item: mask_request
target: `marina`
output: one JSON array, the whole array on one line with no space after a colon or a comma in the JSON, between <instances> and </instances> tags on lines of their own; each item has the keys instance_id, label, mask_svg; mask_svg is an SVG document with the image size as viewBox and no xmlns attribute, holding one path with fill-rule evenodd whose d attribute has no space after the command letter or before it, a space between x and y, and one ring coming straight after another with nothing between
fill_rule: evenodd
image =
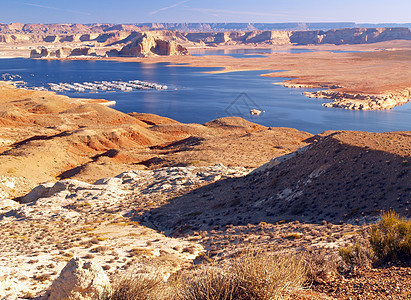
<instances>
[{"instance_id":1,"label":"marina","mask_svg":"<svg viewBox=\"0 0 411 300\"><path fill-rule=\"evenodd\" d=\"M136 90L147 90L151 89L158 90L167 90L168 86L150 82L137 80L121 81L98 81L78 83L47 83L46 86L27 86L27 82L20 80L22 77L17 74L4 73L0 77L5 81L10 81L14 85L20 88L28 90L48 91L63 92L93 93L114 91L129 92Z\"/></svg>"},{"instance_id":2,"label":"marina","mask_svg":"<svg viewBox=\"0 0 411 300\"><path fill-rule=\"evenodd\" d=\"M50 90L58 92L78 92L82 93L91 92L98 93L99 91L103 92L116 91L129 92L135 90L144 90L149 89L162 90L166 90L169 88L165 85L137 80L131 80L129 81L100 81L77 83L48 83L49 89ZM35 89L39 89L38 87Z\"/></svg>"}]
</instances>

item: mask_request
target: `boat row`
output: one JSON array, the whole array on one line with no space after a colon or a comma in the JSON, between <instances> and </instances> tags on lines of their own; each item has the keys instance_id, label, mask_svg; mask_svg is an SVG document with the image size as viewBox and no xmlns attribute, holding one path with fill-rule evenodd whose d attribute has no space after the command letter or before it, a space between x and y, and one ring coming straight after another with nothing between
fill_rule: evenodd
<instances>
[{"instance_id":1,"label":"boat row","mask_svg":"<svg viewBox=\"0 0 411 300\"><path fill-rule=\"evenodd\" d=\"M17 80L23 78L20 75L16 74L5 73L1 75L2 80L6 81L10 81Z\"/></svg>"},{"instance_id":2,"label":"boat row","mask_svg":"<svg viewBox=\"0 0 411 300\"><path fill-rule=\"evenodd\" d=\"M161 90L165 90L169 87L160 84L137 80L133 80L129 81L100 81L77 83L48 83L49 89L53 91L60 92L89 92L112 91L118 91L127 92L135 90L152 89Z\"/></svg>"},{"instance_id":3,"label":"boat row","mask_svg":"<svg viewBox=\"0 0 411 300\"><path fill-rule=\"evenodd\" d=\"M91 93L96 93L106 91L116 91L129 92L135 90L147 90L151 89L160 90L167 90L168 86L155 83L144 81L137 80L123 81L98 81L78 83L47 83L47 85L38 87L32 86L27 86L27 82L21 81L21 76L17 74L4 73L0 75L3 80L12 82L12 84L21 88L32 90L43 91L68 92Z\"/></svg>"}]
</instances>

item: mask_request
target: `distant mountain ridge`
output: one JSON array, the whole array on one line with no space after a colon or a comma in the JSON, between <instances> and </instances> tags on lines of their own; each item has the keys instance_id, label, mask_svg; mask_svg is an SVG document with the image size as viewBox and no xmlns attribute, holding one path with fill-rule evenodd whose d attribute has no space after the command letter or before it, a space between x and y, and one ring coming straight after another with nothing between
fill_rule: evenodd
<instances>
[{"instance_id":1,"label":"distant mountain ridge","mask_svg":"<svg viewBox=\"0 0 411 300\"><path fill-rule=\"evenodd\" d=\"M341 22L337 23L149 23L135 24L139 26L144 26L155 29L177 30L183 32L206 32L215 31L219 32L232 31L244 31L267 30L283 30L287 31L296 30L323 30L347 28L355 27L355 23L349 22Z\"/></svg>"},{"instance_id":2,"label":"distant mountain ridge","mask_svg":"<svg viewBox=\"0 0 411 300\"><path fill-rule=\"evenodd\" d=\"M381 28L392 27L390 28L400 27L411 28L411 23L389 23L373 24L369 23L363 24L359 24L352 22L341 22L307 23L303 22L299 23L293 23L146 23L124 24L44 24L29 24L17 23L5 24L0 23L0 34L70 34L93 33L101 33L113 31L136 31L159 30L174 30L182 32L217 32L240 31L251 31L262 30L267 31L271 30L288 31L319 30L326 30L350 28Z\"/></svg>"},{"instance_id":3,"label":"distant mountain ridge","mask_svg":"<svg viewBox=\"0 0 411 300\"><path fill-rule=\"evenodd\" d=\"M402 24L398 23L389 23L373 24L369 23L365 24L359 24L352 22L321 22L317 23L295 22L293 23L147 23L133 24L137 26L143 26L154 29L175 30L183 32L208 32L212 31L216 32L237 31L276 30L292 31L311 30L326 30L352 28L374 28L397 27L406 27L411 28L411 23L406 23Z\"/></svg>"}]
</instances>

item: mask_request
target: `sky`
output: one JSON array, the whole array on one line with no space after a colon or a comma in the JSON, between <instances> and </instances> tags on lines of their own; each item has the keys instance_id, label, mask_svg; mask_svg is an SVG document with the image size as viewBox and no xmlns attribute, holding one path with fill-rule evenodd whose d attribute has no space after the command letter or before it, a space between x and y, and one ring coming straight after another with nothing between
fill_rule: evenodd
<instances>
[{"instance_id":1,"label":"sky","mask_svg":"<svg viewBox=\"0 0 411 300\"><path fill-rule=\"evenodd\" d=\"M252 23L313 22L345 22L368 23L411 23L411 0L271 0L169 0L157 1L143 0L70 0L66 1L56 0L0 0L0 23L10 23L14 22L27 23L121 23L174 22L178 23L189 22Z\"/></svg>"}]
</instances>

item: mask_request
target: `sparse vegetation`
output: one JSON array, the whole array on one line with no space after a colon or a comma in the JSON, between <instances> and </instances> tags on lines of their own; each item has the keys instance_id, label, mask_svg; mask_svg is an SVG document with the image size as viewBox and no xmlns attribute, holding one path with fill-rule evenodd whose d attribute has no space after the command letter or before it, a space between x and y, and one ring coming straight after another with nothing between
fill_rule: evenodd
<instances>
[{"instance_id":1,"label":"sparse vegetation","mask_svg":"<svg viewBox=\"0 0 411 300\"><path fill-rule=\"evenodd\" d=\"M383 212L382 211L379 222L371 226L369 232L369 239L366 243L351 245L339 249L339 253L344 262L350 265L356 265L361 266L368 265L371 263L376 263L377 265L392 264L409 264L411 261L411 221L401 217L393 211Z\"/></svg>"},{"instance_id":2,"label":"sparse vegetation","mask_svg":"<svg viewBox=\"0 0 411 300\"><path fill-rule=\"evenodd\" d=\"M359 266L369 266L373 258L372 252L369 247L364 246L359 244L360 243L356 243L354 246L350 245L346 247L343 247L339 249L339 253L341 257L344 262L350 265Z\"/></svg>"},{"instance_id":3,"label":"sparse vegetation","mask_svg":"<svg viewBox=\"0 0 411 300\"><path fill-rule=\"evenodd\" d=\"M321 282L328 279L331 276L335 275L338 271L340 264L338 257L335 257L335 255L328 255L323 251L315 253L310 253L305 255L306 265L306 272L307 280L312 283Z\"/></svg>"},{"instance_id":4,"label":"sparse vegetation","mask_svg":"<svg viewBox=\"0 0 411 300\"><path fill-rule=\"evenodd\" d=\"M162 294L161 287L163 283L162 279L156 275L143 274L139 274L131 278L131 277L122 278L113 284L111 291L107 291L102 295L96 297L96 300L142 300L159 299L161 294Z\"/></svg>"},{"instance_id":5,"label":"sparse vegetation","mask_svg":"<svg viewBox=\"0 0 411 300\"><path fill-rule=\"evenodd\" d=\"M378 263L411 263L411 221L401 217L393 211L389 211L381 214L381 218L379 222L371 227L370 232L370 241L371 247L376 257Z\"/></svg>"},{"instance_id":6,"label":"sparse vegetation","mask_svg":"<svg viewBox=\"0 0 411 300\"><path fill-rule=\"evenodd\" d=\"M165 283L158 275L139 274L134 277L122 278L113 284L112 290L99 297L98 300L114 300L165 299L188 300L216 300L235 299L239 300L258 299L266 300L271 299L280 299L302 287L307 280L307 265L303 256L275 255L265 252L248 250L236 257L228 264L213 264L182 273L175 274Z\"/></svg>"},{"instance_id":7,"label":"sparse vegetation","mask_svg":"<svg viewBox=\"0 0 411 300\"><path fill-rule=\"evenodd\" d=\"M306 265L305 260L301 257L286 255L271 255L267 253L248 251L234 261L231 271L237 287L237 296L233 299L277 299L294 290L302 287L306 279Z\"/></svg>"}]
</instances>

